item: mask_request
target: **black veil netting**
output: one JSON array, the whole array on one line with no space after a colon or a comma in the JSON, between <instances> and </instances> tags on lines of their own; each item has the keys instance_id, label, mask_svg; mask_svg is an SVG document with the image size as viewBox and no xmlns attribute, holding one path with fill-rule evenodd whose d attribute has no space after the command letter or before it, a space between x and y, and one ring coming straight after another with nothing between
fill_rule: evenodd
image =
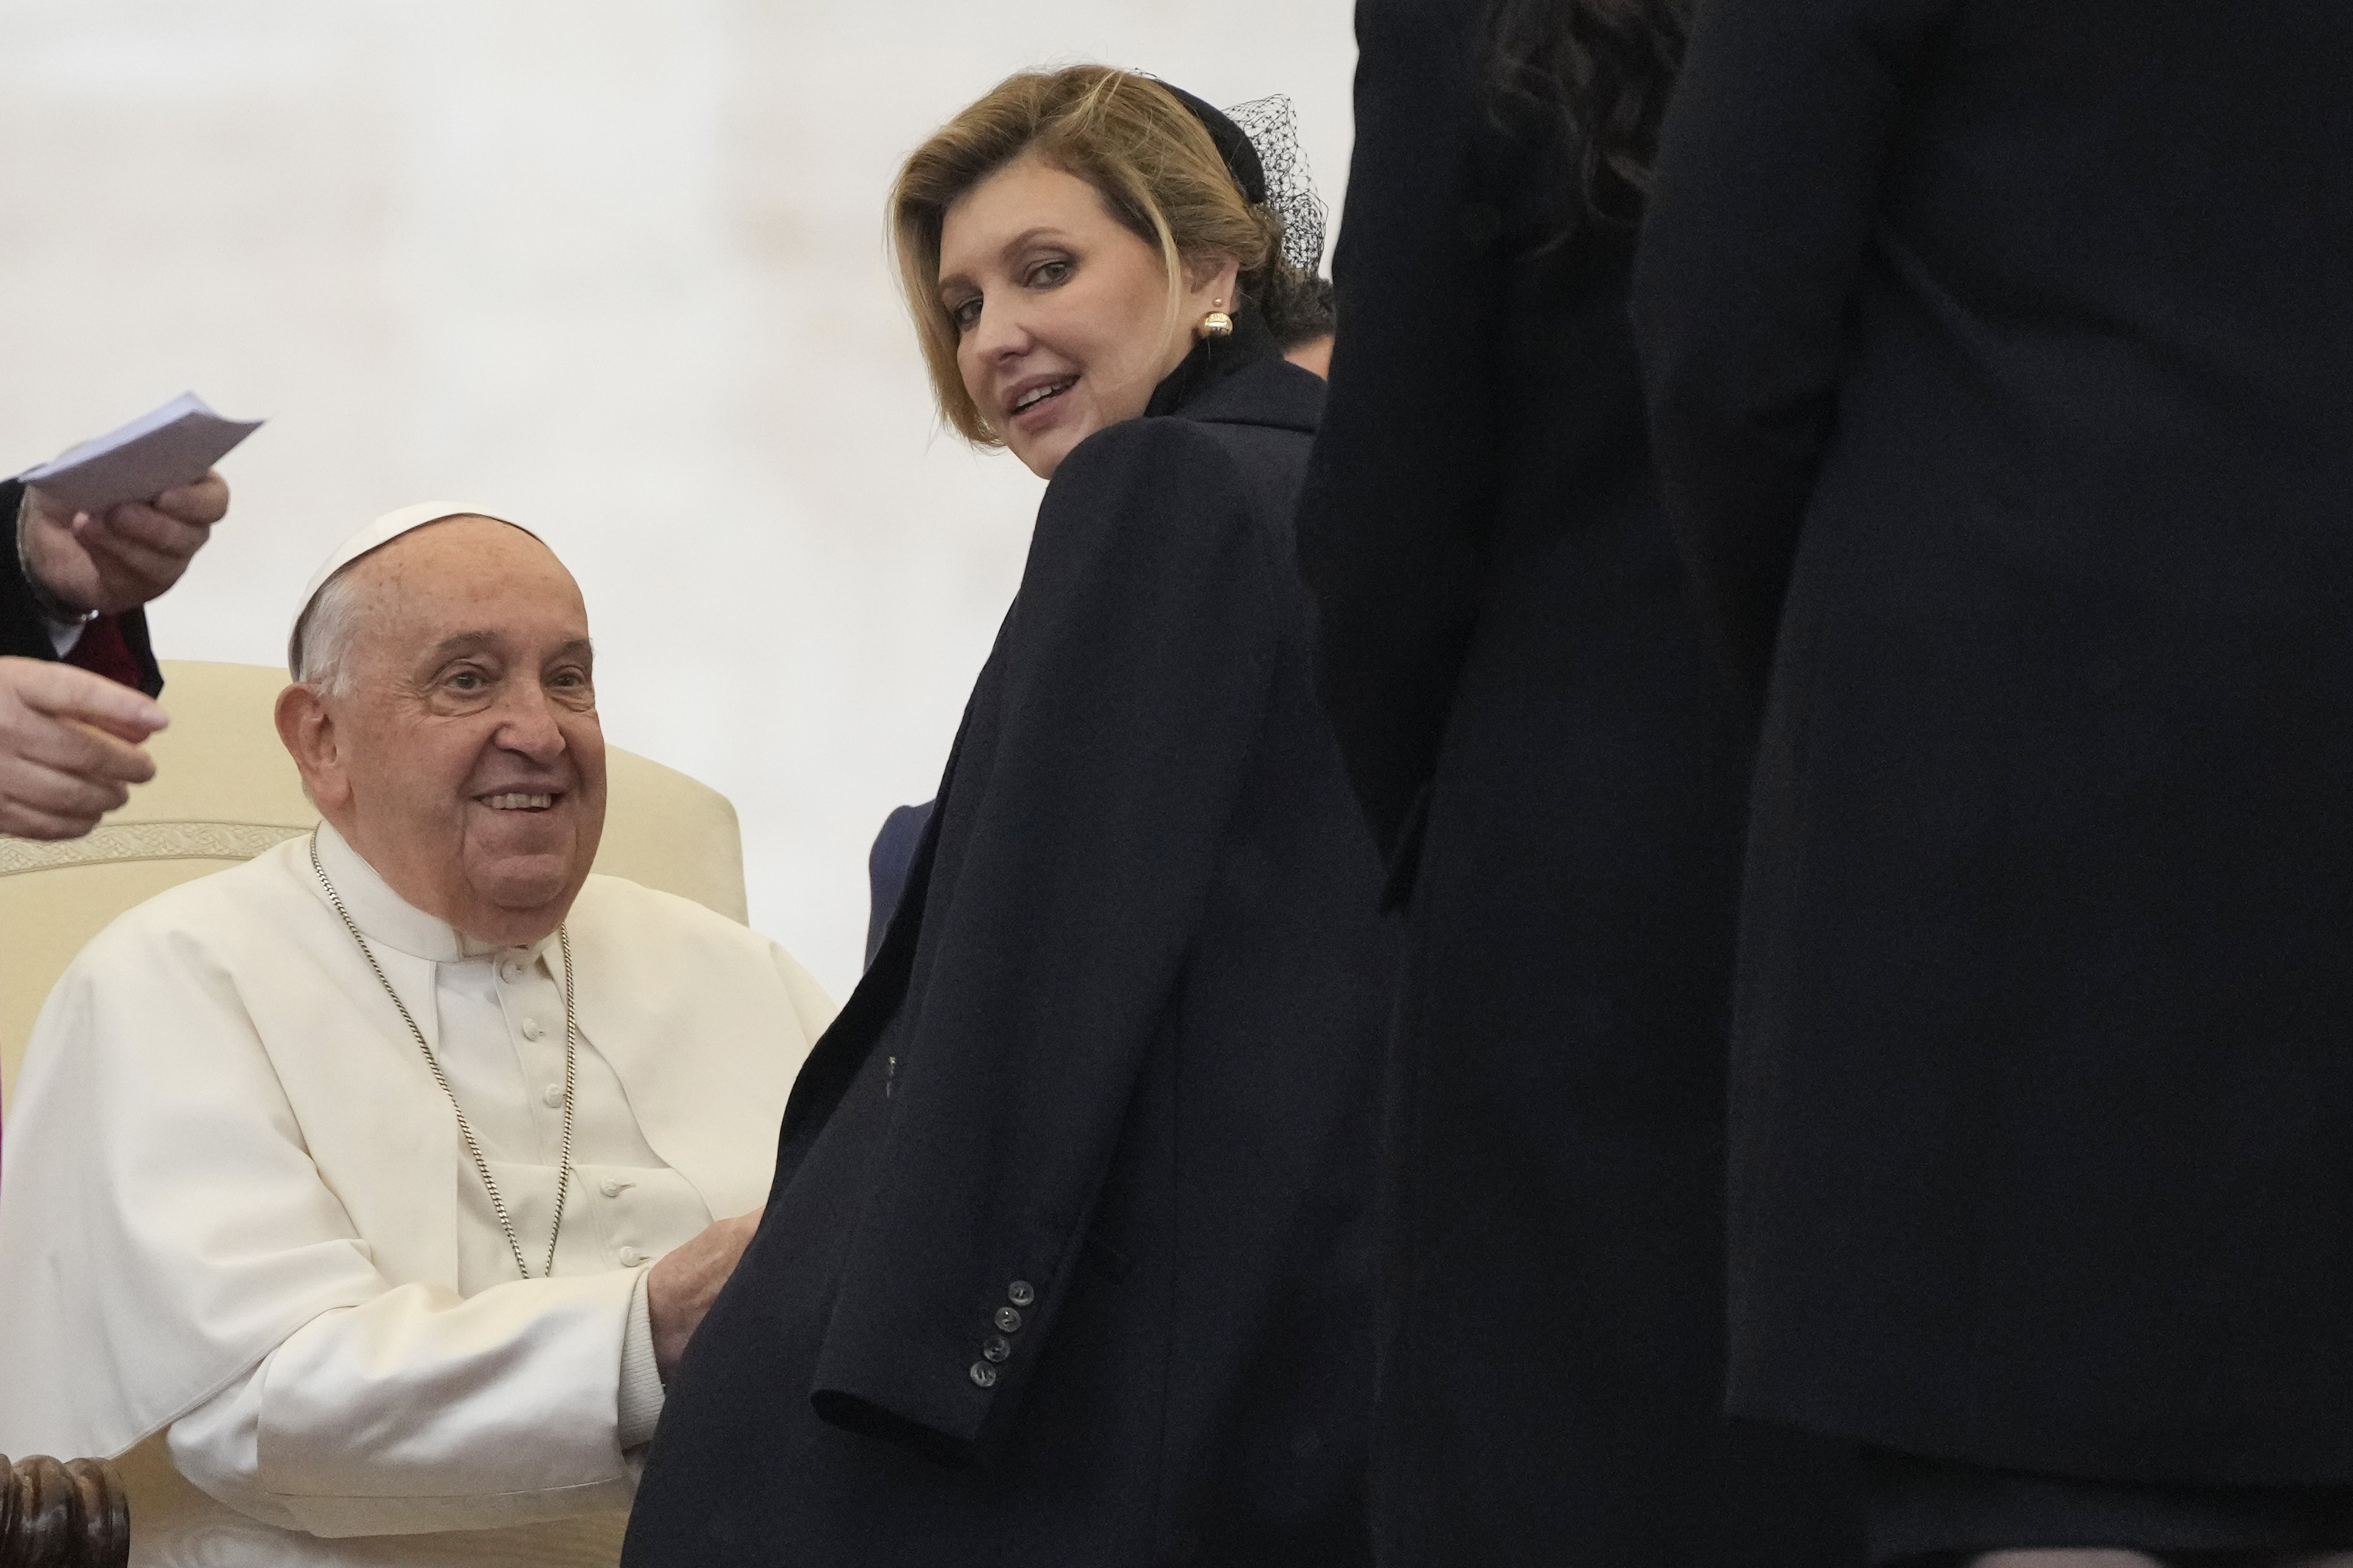
<instances>
[{"instance_id":1,"label":"black veil netting","mask_svg":"<svg viewBox=\"0 0 2353 1568\"><path fill-rule=\"evenodd\" d=\"M1326 209L1314 186L1298 132L1296 114L1289 96L1278 94L1250 100L1222 111L1172 83L1160 82L1204 124L1246 200L1269 208L1282 223L1284 261L1303 278L1318 273L1324 250Z\"/></svg>"},{"instance_id":2,"label":"black veil netting","mask_svg":"<svg viewBox=\"0 0 2353 1568\"><path fill-rule=\"evenodd\" d=\"M1275 94L1231 106L1223 112L1244 134L1259 157L1265 194L1262 202L1283 221L1283 256L1292 268L1304 277L1314 277L1321 267L1327 210L1316 190L1299 134L1296 112L1288 95Z\"/></svg>"}]
</instances>

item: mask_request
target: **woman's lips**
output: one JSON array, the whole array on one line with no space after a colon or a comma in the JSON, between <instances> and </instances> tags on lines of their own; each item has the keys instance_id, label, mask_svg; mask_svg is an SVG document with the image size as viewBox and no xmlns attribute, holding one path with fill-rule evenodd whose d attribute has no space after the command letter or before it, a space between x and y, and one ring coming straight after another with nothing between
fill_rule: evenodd
<instances>
[{"instance_id":1,"label":"woman's lips","mask_svg":"<svg viewBox=\"0 0 2353 1568\"><path fill-rule=\"evenodd\" d=\"M1063 398L1076 384L1078 377L1072 377L1039 388L1032 388L1015 400L1011 414L1012 422L1026 428L1049 422Z\"/></svg>"}]
</instances>

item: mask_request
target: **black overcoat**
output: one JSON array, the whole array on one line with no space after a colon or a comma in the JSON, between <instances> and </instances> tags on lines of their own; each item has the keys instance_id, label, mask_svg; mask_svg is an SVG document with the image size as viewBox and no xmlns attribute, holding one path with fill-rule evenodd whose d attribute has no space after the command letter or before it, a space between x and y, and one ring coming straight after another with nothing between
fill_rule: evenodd
<instances>
[{"instance_id":1,"label":"black overcoat","mask_svg":"<svg viewBox=\"0 0 2353 1568\"><path fill-rule=\"evenodd\" d=\"M1382 1033L1393 999L1393 941L1375 915L1380 868L1313 692L1290 522L1323 393L1314 376L1271 359L1214 383L1176 412L1102 430L1068 457L1047 490L1021 588L982 674L882 952L804 1069L786 1117L776 1183L756 1237L682 1361L649 1461L625 1558L633 1568L743 1565L1344 1564L1367 1559L1360 1484L1370 1397L1373 1144Z\"/></svg>"},{"instance_id":2,"label":"black overcoat","mask_svg":"<svg viewBox=\"0 0 2353 1568\"><path fill-rule=\"evenodd\" d=\"M0 481L0 656L57 661L58 657L46 619L32 598L20 566L16 532L23 487L14 480ZM152 649L143 609L132 609L115 617L141 677L140 689L152 698L163 689L163 679Z\"/></svg>"},{"instance_id":3,"label":"black overcoat","mask_svg":"<svg viewBox=\"0 0 2353 1568\"><path fill-rule=\"evenodd\" d=\"M1396 1102L1389 1121L1381 1386L1373 1480L1382 1561L1407 1566L1607 1563L1615 1568L1833 1568L1861 1552L1839 1457L1790 1434L1727 1430L1722 1414L1724 1058L1747 746L1742 718L1709 658L1656 497L1626 306L1632 235L1622 224L1569 226L1575 178L1540 138L1505 133L1486 109L1475 63L1479 0L1359 0L1356 148L1335 277L1341 332L1300 522L1303 567L1318 611L1319 676L1360 794L1412 897Z\"/></svg>"},{"instance_id":4,"label":"black overcoat","mask_svg":"<svg viewBox=\"0 0 2353 1568\"><path fill-rule=\"evenodd\" d=\"M2353 16L2341 0L1717 0L1704 5L1666 137L1638 287L1638 311L1672 518L1737 661L1769 686L1746 885L1734 1058L1734 1407L1951 1459L2062 1474L2255 1484L2353 1481Z\"/></svg>"}]
</instances>

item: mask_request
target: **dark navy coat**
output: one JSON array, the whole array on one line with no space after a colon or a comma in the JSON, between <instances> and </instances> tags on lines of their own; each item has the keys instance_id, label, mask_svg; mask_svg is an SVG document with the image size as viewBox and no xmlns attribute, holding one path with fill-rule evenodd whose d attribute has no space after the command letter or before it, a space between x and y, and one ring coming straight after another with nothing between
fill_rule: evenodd
<instances>
[{"instance_id":1,"label":"dark navy coat","mask_svg":"<svg viewBox=\"0 0 2353 1568\"><path fill-rule=\"evenodd\" d=\"M1403 1568L1838 1568L1862 1555L1843 1456L1791 1433L1728 1427L1723 1411L1725 1058L1749 731L1710 655L1659 503L1626 305L1634 234L1627 224L1574 220L1577 176L1556 149L1498 126L1482 90L1480 0L1360 0L1356 149L1335 278L1342 329L1300 523L1303 563L1319 615L1319 673L1357 787L1411 900L1391 1137L1374 1489L1381 1561Z\"/></svg>"},{"instance_id":2,"label":"dark navy coat","mask_svg":"<svg viewBox=\"0 0 2353 1568\"><path fill-rule=\"evenodd\" d=\"M1313 691L1290 522L1324 391L1314 376L1271 358L1198 386L1175 414L1113 426L1078 447L1048 488L1021 588L981 677L884 947L796 1086L765 1222L672 1382L628 1541L631 1568L736 1565L1348 1564L1367 1560L1360 1484L1370 1394L1373 1152L1380 1043L1391 1000L1392 946L1376 914L1381 871Z\"/></svg>"},{"instance_id":3,"label":"dark navy coat","mask_svg":"<svg viewBox=\"0 0 2353 1568\"><path fill-rule=\"evenodd\" d=\"M1736 1408L1978 1466L2119 1479L2261 1485L2353 1482L2353 13L2338 0L1714 0L1703 5L1661 159L1636 296L1671 514L1727 649L1767 700L1747 864L1734 1050L1731 1389Z\"/></svg>"}]
</instances>

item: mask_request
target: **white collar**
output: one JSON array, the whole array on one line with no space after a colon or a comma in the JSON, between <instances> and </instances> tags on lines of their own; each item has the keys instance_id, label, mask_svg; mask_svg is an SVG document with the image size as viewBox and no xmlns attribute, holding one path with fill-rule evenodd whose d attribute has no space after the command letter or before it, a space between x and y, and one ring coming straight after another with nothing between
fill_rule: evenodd
<instances>
[{"instance_id":1,"label":"white collar","mask_svg":"<svg viewBox=\"0 0 2353 1568\"><path fill-rule=\"evenodd\" d=\"M538 959L555 939L553 934L527 946L502 946L476 939L406 902L332 825L322 820L317 828L319 859L354 924L370 941L438 964L508 954L528 962Z\"/></svg>"}]
</instances>

